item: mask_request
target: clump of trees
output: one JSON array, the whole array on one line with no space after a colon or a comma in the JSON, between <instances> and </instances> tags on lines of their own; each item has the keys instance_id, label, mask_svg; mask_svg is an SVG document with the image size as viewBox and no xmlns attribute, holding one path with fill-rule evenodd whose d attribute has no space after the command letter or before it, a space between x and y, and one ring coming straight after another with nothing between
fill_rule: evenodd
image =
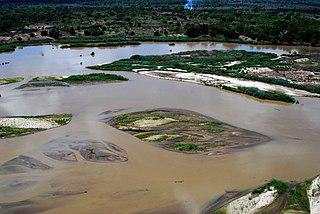
<instances>
[{"instance_id":1,"label":"clump of trees","mask_svg":"<svg viewBox=\"0 0 320 214\"><path fill-rule=\"evenodd\" d=\"M124 1L100 0L84 3L79 0L58 0L51 4L47 4L50 0L27 1L16 3L4 0L0 5L0 35L10 35L11 31L23 32L26 26L36 24L48 24L53 25L54 29L41 29L41 35L56 38L72 36L109 36L120 37L147 36L166 37L184 34L190 38L211 38L225 40L235 40L242 36L262 43L279 44L297 44L320 45L320 6L318 0L299 0L275 2L269 4L267 0L257 1L250 0L243 4L233 1L222 1L204 0L202 7L191 11L183 9L183 2L179 0L167 0L163 1L155 0L134 0ZM74 6L66 5L64 1L74 2Z\"/></svg>"}]
</instances>

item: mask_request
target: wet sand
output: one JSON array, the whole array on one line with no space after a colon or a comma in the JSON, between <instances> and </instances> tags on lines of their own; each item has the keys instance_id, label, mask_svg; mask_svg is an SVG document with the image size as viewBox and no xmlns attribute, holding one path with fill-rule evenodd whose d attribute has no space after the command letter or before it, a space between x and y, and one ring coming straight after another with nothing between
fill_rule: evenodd
<instances>
[{"instance_id":1,"label":"wet sand","mask_svg":"<svg viewBox=\"0 0 320 214\"><path fill-rule=\"evenodd\" d=\"M286 180L304 179L319 174L320 126L320 107L318 99L300 97L300 105L284 106L273 103L265 103L213 88L190 83L162 80L128 72L110 72L122 75L130 79L125 83L119 83L26 91L11 90L18 85L13 84L1 87L0 116L29 115L69 112L73 114L73 120L66 126L26 136L0 140L0 164L4 163L20 155L32 157L53 168L49 170L4 175L0 175L0 212L23 208L25 212L45 211L51 213L73 212L78 213L159 213L167 212L198 213L206 203L226 190L237 189L243 190L257 186L274 177ZM273 138L271 142L231 154L219 156L189 155L171 152L149 145L130 135L99 122L106 116L99 113L124 108L123 113L144 110L153 108L176 108L194 111L238 127L260 133ZM100 163L86 161L79 156L77 162L64 162L52 159L44 155L41 150L49 141L62 138L70 138L78 140L102 140L115 144L127 152L128 162ZM1 76L9 76L21 72L27 77L37 72L44 74L53 72L62 75L68 72L90 72L76 67L71 70L63 62L54 67L49 64L36 70L37 65L29 65L24 68L7 69L7 73L1 71ZM35 56L35 60L41 60L41 56Z\"/></svg>"}]
</instances>

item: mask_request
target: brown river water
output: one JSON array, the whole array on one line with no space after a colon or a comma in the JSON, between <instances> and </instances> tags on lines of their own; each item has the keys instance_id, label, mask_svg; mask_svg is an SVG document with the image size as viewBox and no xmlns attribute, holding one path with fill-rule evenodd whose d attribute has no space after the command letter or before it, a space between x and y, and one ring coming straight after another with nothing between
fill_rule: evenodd
<instances>
[{"instance_id":1,"label":"brown river water","mask_svg":"<svg viewBox=\"0 0 320 214\"><path fill-rule=\"evenodd\" d=\"M300 104L287 106L262 102L243 96L196 84L157 79L129 72L110 72L120 74L129 78L129 82L103 84L65 88L47 89L23 91L13 90L19 83L0 87L0 116L31 115L58 113L73 113L72 122L66 126L26 136L0 140L0 164L22 154L34 157L53 167L53 170L7 175L0 175L0 204L28 200L33 202L24 213L44 212L54 213L199 213L206 203L226 190L252 188L272 178L284 179L289 181L311 177L320 173L320 110L319 99L299 97ZM124 109L123 113L151 108L178 108L198 112L236 126L264 134L272 138L271 142L233 153L219 156L189 155L168 151L142 142L137 138L108 126L99 121L107 116L99 113L109 110ZM291 50L310 51L296 47L253 46L217 43L180 43L173 47L163 43L145 43L139 46L131 46L116 48L61 49L57 47L47 46L26 47L13 53L0 54L0 61L10 61L9 65L0 66L0 77L25 76L27 80L32 77L44 75L64 75L93 72L85 69L85 66L118 60L136 54L162 54L188 50L207 49L242 49L252 51L267 51L281 54ZM119 146L127 151L129 160L121 163L100 163L81 161L74 163L67 163L47 158L40 152L42 147L50 141L59 138L105 140ZM51 194L56 191L65 192L87 192L84 194ZM92 51L96 53L95 57L89 56Z\"/></svg>"}]
</instances>

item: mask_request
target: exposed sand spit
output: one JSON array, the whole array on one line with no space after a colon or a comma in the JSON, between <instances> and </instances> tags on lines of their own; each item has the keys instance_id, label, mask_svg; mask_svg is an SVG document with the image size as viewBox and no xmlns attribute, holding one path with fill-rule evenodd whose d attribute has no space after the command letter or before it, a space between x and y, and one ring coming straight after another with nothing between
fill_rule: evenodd
<instances>
[{"instance_id":1,"label":"exposed sand spit","mask_svg":"<svg viewBox=\"0 0 320 214\"><path fill-rule=\"evenodd\" d=\"M87 140L58 139L51 141L43 147L43 154L53 159L61 161L74 162L80 161L79 156L81 155L83 159L87 161L98 162L124 162L128 160L126 151L114 144L103 141Z\"/></svg>"},{"instance_id":2,"label":"exposed sand spit","mask_svg":"<svg viewBox=\"0 0 320 214\"><path fill-rule=\"evenodd\" d=\"M0 126L6 126L20 128L25 128L44 129L48 129L56 127L60 126L59 125L59 124L53 121L49 121L44 119L32 118L22 118L16 117L18 118L11 117L9 118L0 118Z\"/></svg>"},{"instance_id":3,"label":"exposed sand spit","mask_svg":"<svg viewBox=\"0 0 320 214\"><path fill-rule=\"evenodd\" d=\"M270 190L267 189L262 193L256 196L251 193L248 194L238 199L233 201L228 205L227 209L227 213L230 214L251 214L255 213L261 208L266 206L270 204L275 200L277 191L276 191L274 187L271 187Z\"/></svg>"},{"instance_id":4,"label":"exposed sand spit","mask_svg":"<svg viewBox=\"0 0 320 214\"><path fill-rule=\"evenodd\" d=\"M209 85L217 86L222 85L234 88L241 87L252 87L267 91L277 91L288 95L297 96L319 96L319 95L305 91L291 88L283 86L270 84L261 82L241 79L230 77L216 75L210 74L190 73L186 73L166 71L155 70L153 71L141 71L138 73L148 76L163 79L182 81L195 83Z\"/></svg>"},{"instance_id":5,"label":"exposed sand spit","mask_svg":"<svg viewBox=\"0 0 320 214\"><path fill-rule=\"evenodd\" d=\"M68 124L72 118L72 114L49 114L51 115L29 116L6 117L0 117L0 137L4 138L7 137L13 137L30 134L41 131L62 126Z\"/></svg>"},{"instance_id":6,"label":"exposed sand spit","mask_svg":"<svg viewBox=\"0 0 320 214\"><path fill-rule=\"evenodd\" d=\"M164 118L162 119L143 119L133 122L133 125L140 128L149 127L154 127L159 126L170 123L171 122L176 121L175 119L169 118Z\"/></svg>"},{"instance_id":7,"label":"exposed sand spit","mask_svg":"<svg viewBox=\"0 0 320 214\"><path fill-rule=\"evenodd\" d=\"M0 175L1 173L1 172L6 174L9 173L20 173L25 172L29 170L48 170L53 168L32 157L27 156L23 155L21 155L8 161L1 165L0 166Z\"/></svg>"},{"instance_id":8,"label":"exposed sand spit","mask_svg":"<svg viewBox=\"0 0 320 214\"><path fill-rule=\"evenodd\" d=\"M312 181L310 188L308 192L309 201L310 205L310 210L311 214L319 214L320 212L320 176L317 177L317 178Z\"/></svg>"}]
</instances>

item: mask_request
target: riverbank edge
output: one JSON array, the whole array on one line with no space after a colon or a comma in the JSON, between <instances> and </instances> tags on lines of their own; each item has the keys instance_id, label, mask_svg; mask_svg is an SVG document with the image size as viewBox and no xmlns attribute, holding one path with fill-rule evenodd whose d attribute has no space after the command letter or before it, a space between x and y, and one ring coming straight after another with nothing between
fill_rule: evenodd
<instances>
[{"instance_id":1,"label":"riverbank edge","mask_svg":"<svg viewBox=\"0 0 320 214\"><path fill-rule=\"evenodd\" d=\"M16 42L0 43L0 53L14 52L17 47L35 46L44 45L62 45L76 43L91 43L114 42L166 42L164 43L171 42L212 42L235 43L242 44L259 45L278 45L292 47L290 46L311 47L320 47L320 45L312 45L303 43L291 44L281 43L277 44L269 42L263 41L259 42L255 41L246 41L238 39L230 39L208 38L200 37L196 38L182 37L156 37L151 36L147 37L68 37L57 39L51 39L28 41Z\"/></svg>"},{"instance_id":2,"label":"riverbank edge","mask_svg":"<svg viewBox=\"0 0 320 214\"><path fill-rule=\"evenodd\" d=\"M275 181L287 185L287 189L276 197L275 200L268 205L260 208L262 209L270 207L273 204L280 200L284 201L283 205L280 211L286 208L289 198L289 194L297 187L302 184L309 182L314 182L315 180L320 178L320 174L317 175L310 178L306 178L299 180L294 180L288 181L284 180L280 180L273 178L268 182L266 182L258 186L252 188L240 190L232 189L234 190L227 190L223 193L214 197L213 199L204 204L200 210L200 214L222 214L225 212L219 212L219 210L227 206L231 203L251 193L252 195L255 191L259 192L262 189L267 187L272 181ZM312 189L311 184L308 190L307 188L307 194ZM309 200L310 200L309 195L307 195ZM228 196L229 193L232 196Z\"/></svg>"}]
</instances>

